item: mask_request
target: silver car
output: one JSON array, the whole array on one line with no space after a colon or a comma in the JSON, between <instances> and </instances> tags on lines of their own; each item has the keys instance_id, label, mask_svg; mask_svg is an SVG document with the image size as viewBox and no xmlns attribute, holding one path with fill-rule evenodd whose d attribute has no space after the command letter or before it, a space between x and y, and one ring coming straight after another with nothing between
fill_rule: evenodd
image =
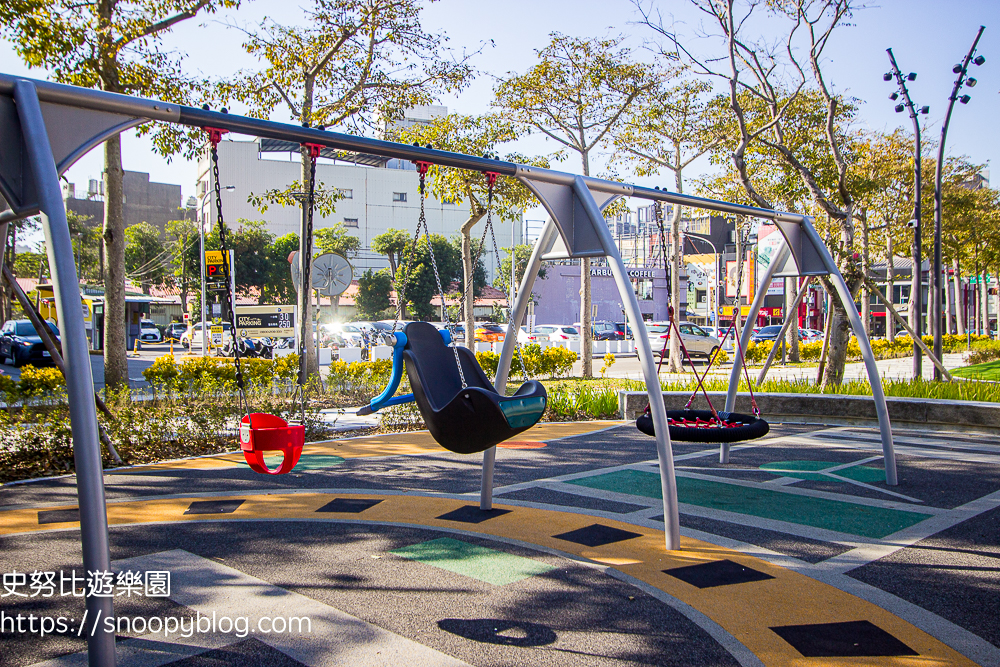
<instances>
[{"instance_id":1,"label":"silver car","mask_svg":"<svg viewBox=\"0 0 1000 667\"><path fill-rule=\"evenodd\" d=\"M709 358L713 355L720 344L719 340L705 331L697 325L687 322L681 322L677 324L682 340L684 346L691 357L702 357ZM671 326L668 322L654 322L647 325L647 336L654 354L661 354L669 357L669 338Z\"/></svg>"}]
</instances>

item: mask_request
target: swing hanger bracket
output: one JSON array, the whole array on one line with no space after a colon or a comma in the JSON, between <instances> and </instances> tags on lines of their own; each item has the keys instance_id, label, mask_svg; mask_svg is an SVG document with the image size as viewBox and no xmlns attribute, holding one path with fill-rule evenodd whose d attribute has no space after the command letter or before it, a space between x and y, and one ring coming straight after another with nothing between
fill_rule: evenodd
<instances>
[{"instance_id":1,"label":"swing hanger bracket","mask_svg":"<svg viewBox=\"0 0 1000 667\"><path fill-rule=\"evenodd\" d=\"M492 188L495 184L499 176L499 173L490 171L483 172L487 179L488 186Z\"/></svg>"},{"instance_id":2,"label":"swing hanger bracket","mask_svg":"<svg viewBox=\"0 0 1000 667\"><path fill-rule=\"evenodd\" d=\"M432 163L425 161L416 161L412 162L417 166L417 171L420 176L425 176L432 165Z\"/></svg>"},{"instance_id":3,"label":"swing hanger bracket","mask_svg":"<svg viewBox=\"0 0 1000 667\"><path fill-rule=\"evenodd\" d=\"M204 127L203 130L208 134L209 142L216 148L221 141L223 135L229 132L229 130L225 129L210 127Z\"/></svg>"},{"instance_id":4,"label":"swing hanger bracket","mask_svg":"<svg viewBox=\"0 0 1000 667\"><path fill-rule=\"evenodd\" d=\"M314 160L318 158L324 146L318 144L310 143L303 143L301 145L309 150L310 158Z\"/></svg>"}]
</instances>

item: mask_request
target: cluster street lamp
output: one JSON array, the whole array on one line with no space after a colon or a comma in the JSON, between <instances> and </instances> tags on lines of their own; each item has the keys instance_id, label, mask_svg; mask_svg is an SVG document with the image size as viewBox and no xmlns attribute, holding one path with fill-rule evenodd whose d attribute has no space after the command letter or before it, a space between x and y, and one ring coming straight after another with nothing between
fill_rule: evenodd
<instances>
[{"instance_id":1,"label":"cluster street lamp","mask_svg":"<svg viewBox=\"0 0 1000 667\"><path fill-rule=\"evenodd\" d=\"M981 55L975 55L978 43L985 28L981 25L973 42L963 61L953 67L953 71L957 76L952 89L946 114L942 127L941 138L938 149L935 188L935 230L932 286L933 290L932 302L934 317L932 329L934 354L940 359L942 354L942 249L941 245L942 231L942 180L947 132L956 100L965 105L972 99L968 94L958 96L964 84L971 89L977 82L975 78L967 76L970 62L978 66L985 64L985 58ZM935 379L941 380L940 371L935 367ZM989 331L989 323L987 315L987 331Z\"/></svg>"},{"instance_id":2,"label":"cluster street lamp","mask_svg":"<svg viewBox=\"0 0 1000 667\"><path fill-rule=\"evenodd\" d=\"M906 82L915 80L917 75L912 72L904 76L900 71L890 47L887 51L891 65L891 71L883 75L883 81L896 81L898 89L889 96L891 100L896 101L902 96L903 101L895 106L896 114L908 110L913 125L915 138L914 157L914 206L913 219L909 222L913 229L912 260L911 277L916 276L915 282L916 289L911 289L910 301L916 314L912 321L915 335L920 336L922 332L922 310L921 267L922 263L921 252L921 137L918 111L910 97ZM913 378L920 378L922 374L922 352L915 340L913 348ZM924 106L919 109L920 115L927 115L930 107Z\"/></svg>"}]
</instances>

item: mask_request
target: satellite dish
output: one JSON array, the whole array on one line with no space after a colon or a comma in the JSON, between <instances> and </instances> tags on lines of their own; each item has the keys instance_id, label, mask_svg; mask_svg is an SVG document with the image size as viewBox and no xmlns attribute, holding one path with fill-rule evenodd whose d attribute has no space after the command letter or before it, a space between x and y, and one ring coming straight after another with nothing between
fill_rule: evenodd
<instances>
[{"instance_id":1,"label":"satellite dish","mask_svg":"<svg viewBox=\"0 0 1000 667\"><path fill-rule=\"evenodd\" d=\"M344 256L333 253L326 253L313 258L311 281L314 289L318 290L321 295L329 297L338 296L348 289L353 279L354 268Z\"/></svg>"}]
</instances>

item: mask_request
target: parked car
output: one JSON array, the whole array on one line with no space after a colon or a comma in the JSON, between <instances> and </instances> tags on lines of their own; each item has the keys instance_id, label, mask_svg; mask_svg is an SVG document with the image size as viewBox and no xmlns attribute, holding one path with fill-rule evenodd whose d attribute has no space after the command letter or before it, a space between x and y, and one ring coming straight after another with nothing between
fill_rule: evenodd
<instances>
[{"instance_id":1,"label":"parked car","mask_svg":"<svg viewBox=\"0 0 1000 667\"><path fill-rule=\"evenodd\" d=\"M799 329L800 340L804 342L811 342L822 341L824 338L824 332L813 329Z\"/></svg>"},{"instance_id":2,"label":"parked car","mask_svg":"<svg viewBox=\"0 0 1000 667\"><path fill-rule=\"evenodd\" d=\"M684 346L691 357L702 357L709 358L714 354L720 343L719 339L710 335L697 325L687 322L679 322L678 326ZM665 357L670 355L668 342L671 328L668 322L655 322L648 325L647 330L647 335L654 354L659 353Z\"/></svg>"},{"instance_id":3,"label":"parked car","mask_svg":"<svg viewBox=\"0 0 1000 667\"><path fill-rule=\"evenodd\" d=\"M363 347L364 343L364 339L361 328L351 323L329 323L321 326L321 330L339 345L350 347Z\"/></svg>"},{"instance_id":4,"label":"parked car","mask_svg":"<svg viewBox=\"0 0 1000 667\"><path fill-rule=\"evenodd\" d=\"M180 341L182 346L188 350L195 346L200 348L203 347L202 324L199 322L192 326L190 330L184 333L181 337ZM231 324L227 322L222 324L223 328L222 341L223 348L230 342L231 334ZM211 336L211 324L207 324L209 331L209 336Z\"/></svg>"},{"instance_id":5,"label":"parked car","mask_svg":"<svg viewBox=\"0 0 1000 667\"><path fill-rule=\"evenodd\" d=\"M171 322L166 328L164 334L164 339L168 341L172 340L175 341L180 341L182 335L188 331L188 325L181 322Z\"/></svg>"},{"instance_id":6,"label":"parked car","mask_svg":"<svg viewBox=\"0 0 1000 667\"><path fill-rule=\"evenodd\" d=\"M757 342L772 341L776 340L781 331L782 325L769 325L755 330L751 336L751 342Z\"/></svg>"},{"instance_id":7,"label":"parked car","mask_svg":"<svg viewBox=\"0 0 1000 667\"><path fill-rule=\"evenodd\" d=\"M549 324L536 325L534 333L538 336L537 340L545 340L546 335L548 341L555 342L564 342L574 340L579 340L580 336L578 328L573 326Z\"/></svg>"},{"instance_id":8,"label":"parked car","mask_svg":"<svg viewBox=\"0 0 1000 667\"><path fill-rule=\"evenodd\" d=\"M621 340L622 339L627 339L631 340L634 339L633 333L630 327L627 326L625 322L613 322L616 328L622 336Z\"/></svg>"},{"instance_id":9,"label":"parked car","mask_svg":"<svg viewBox=\"0 0 1000 667\"><path fill-rule=\"evenodd\" d=\"M11 320L6 322L0 330L0 362L5 363L9 359L16 368L28 363L36 364L51 361L51 356L30 320ZM59 330L54 324L46 322L58 342L59 339Z\"/></svg>"},{"instance_id":10,"label":"parked car","mask_svg":"<svg viewBox=\"0 0 1000 667\"><path fill-rule=\"evenodd\" d=\"M152 320L142 319L140 322L140 340L144 342L162 342L162 335L158 327Z\"/></svg>"},{"instance_id":11,"label":"parked car","mask_svg":"<svg viewBox=\"0 0 1000 667\"><path fill-rule=\"evenodd\" d=\"M487 324L478 325L475 330L475 341L480 342L504 342L506 329L500 325L487 323Z\"/></svg>"},{"instance_id":12,"label":"parked car","mask_svg":"<svg viewBox=\"0 0 1000 667\"><path fill-rule=\"evenodd\" d=\"M615 323L608 321L597 321L592 323L593 340L624 340L624 331L618 329Z\"/></svg>"}]
</instances>

